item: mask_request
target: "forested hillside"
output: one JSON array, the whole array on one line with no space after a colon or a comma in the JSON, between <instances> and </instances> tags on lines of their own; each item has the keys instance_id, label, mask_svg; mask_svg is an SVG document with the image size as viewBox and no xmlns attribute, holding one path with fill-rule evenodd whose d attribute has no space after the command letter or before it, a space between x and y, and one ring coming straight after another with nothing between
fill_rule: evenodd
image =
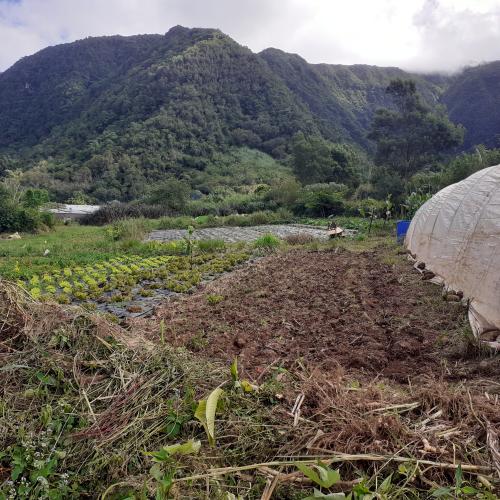
<instances>
[{"instance_id":1,"label":"forested hillside","mask_svg":"<svg viewBox=\"0 0 500 500\"><path fill-rule=\"evenodd\" d=\"M443 88L424 77L409 74L397 68L362 65L345 66L341 65L311 64L296 54L289 54L277 49L267 49L259 54L269 65L273 71L282 79L298 101L303 103L313 114L323 136L334 141L347 140L370 150L373 146L366 137L375 111L381 107L391 106L391 101L385 91L390 81L397 78L411 78L417 81L419 91L428 105L435 107Z\"/></svg>"},{"instance_id":2,"label":"forested hillside","mask_svg":"<svg viewBox=\"0 0 500 500\"><path fill-rule=\"evenodd\" d=\"M474 131L468 133L468 143L492 142L500 123L480 121L483 113L477 112L475 100L465 97L473 91L474 79L466 76L451 80L441 77L411 75L399 69L369 66L313 65L296 55L270 48L256 55L219 31L210 29L189 29L178 26L161 35L116 36L92 38L48 48L19 61L0 76L0 172L16 168L29 169L28 180L31 186L48 188L60 201L69 198L76 187L96 200L135 199L141 196L149 185L168 176L197 180L199 184L209 184L215 165L228 163L224 158L246 158L247 153L237 153L242 148L260 150L265 156L254 156L272 171L291 151L294 137L301 131L306 137L319 137L334 143L350 143L353 147L371 154L375 147L367 138L375 110L392 105L384 89L393 78L413 78L425 104L435 107L444 91L454 119L473 125ZM490 99L483 106L491 106Z\"/></svg>"},{"instance_id":3,"label":"forested hillside","mask_svg":"<svg viewBox=\"0 0 500 500\"><path fill-rule=\"evenodd\" d=\"M442 97L442 102L447 106L450 117L454 122L464 124L466 131L464 146L468 147L478 144L484 144L491 147L498 147L500 143L499 139L500 129L500 115L498 111L500 107L500 60L490 63L466 69L455 77Z\"/></svg>"}]
</instances>

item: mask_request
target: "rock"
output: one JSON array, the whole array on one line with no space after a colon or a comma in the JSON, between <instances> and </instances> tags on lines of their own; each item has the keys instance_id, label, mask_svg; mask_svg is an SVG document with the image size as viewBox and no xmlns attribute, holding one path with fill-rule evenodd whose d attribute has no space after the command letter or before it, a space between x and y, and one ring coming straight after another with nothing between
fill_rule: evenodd
<instances>
[{"instance_id":1,"label":"rock","mask_svg":"<svg viewBox=\"0 0 500 500\"><path fill-rule=\"evenodd\" d=\"M426 267L424 262L419 262L416 267L421 270L424 270L425 268Z\"/></svg>"},{"instance_id":2,"label":"rock","mask_svg":"<svg viewBox=\"0 0 500 500\"><path fill-rule=\"evenodd\" d=\"M245 338L241 335L239 335L234 339L233 343L236 347L240 348L240 349L246 346L246 342Z\"/></svg>"},{"instance_id":3,"label":"rock","mask_svg":"<svg viewBox=\"0 0 500 500\"><path fill-rule=\"evenodd\" d=\"M435 277L435 273L431 272L433 271L424 270L422 274L422 280L429 280Z\"/></svg>"},{"instance_id":4,"label":"rock","mask_svg":"<svg viewBox=\"0 0 500 500\"><path fill-rule=\"evenodd\" d=\"M447 293L444 295L444 299L449 302L460 302L461 300L461 299L457 294L453 293Z\"/></svg>"},{"instance_id":5,"label":"rock","mask_svg":"<svg viewBox=\"0 0 500 500\"><path fill-rule=\"evenodd\" d=\"M12 240L17 240L21 239L20 233L16 232L7 237L7 239Z\"/></svg>"}]
</instances>

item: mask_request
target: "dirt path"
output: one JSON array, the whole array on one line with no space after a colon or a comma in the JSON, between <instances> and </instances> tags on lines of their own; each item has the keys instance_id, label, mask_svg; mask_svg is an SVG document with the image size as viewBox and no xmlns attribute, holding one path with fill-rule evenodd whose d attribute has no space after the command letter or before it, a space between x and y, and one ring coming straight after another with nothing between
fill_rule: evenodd
<instances>
[{"instance_id":1,"label":"dirt path","mask_svg":"<svg viewBox=\"0 0 500 500\"><path fill-rule=\"evenodd\" d=\"M237 354L248 375L256 379L271 365L289 367L299 359L307 366L321 367L326 372L342 369L368 375L386 377L404 383L420 375L431 375L449 380L473 377L500 376L499 358L480 361L469 356L460 348L465 322L465 312L461 306L443 301L438 287L423 281L404 257L396 254L393 248L380 248L374 251L355 253L341 249L323 252L294 251L269 257L209 285L190 296L162 307L153 320L141 325L153 336L158 332L158 320L165 320L167 340L176 345L183 345L208 357L231 361ZM210 305L208 295L219 295L225 297L218 304Z\"/></svg>"}]
</instances>

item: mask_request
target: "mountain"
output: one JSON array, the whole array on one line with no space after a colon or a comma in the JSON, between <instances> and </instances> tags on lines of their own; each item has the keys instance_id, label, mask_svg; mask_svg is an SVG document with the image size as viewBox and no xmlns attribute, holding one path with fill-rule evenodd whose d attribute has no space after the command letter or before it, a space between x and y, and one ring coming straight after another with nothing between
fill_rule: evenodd
<instances>
[{"instance_id":1,"label":"mountain","mask_svg":"<svg viewBox=\"0 0 500 500\"><path fill-rule=\"evenodd\" d=\"M442 77L410 74L399 69L360 65L348 66L309 63L299 56L271 48L255 54L218 30L176 26L163 35L116 36L91 38L47 48L22 59L0 75L0 171L17 167L28 168L32 185L47 186L62 200L76 189L89 193L97 199L135 199L149 185L171 175L192 179L226 158L248 158L247 149L260 150L263 164L272 165L272 160L287 158L292 137L300 131L307 135L319 135L333 142L347 142L369 153L373 147L366 137L375 109L391 105L384 91L390 80L397 77L414 79L426 103L435 107L443 93L448 97L459 80ZM459 101L467 98L458 92L453 109L473 105Z\"/></svg>"},{"instance_id":2,"label":"mountain","mask_svg":"<svg viewBox=\"0 0 500 500\"><path fill-rule=\"evenodd\" d=\"M500 60L465 69L455 76L442 96L442 102L447 106L450 117L454 122L464 124L466 131L464 145L467 148L477 144L482 144L492 147L498 147L500 143L499 137L500 131L500 83Z\"/></svg>"},{"instance_id":3,"label":"mountain","mask_svg":"<svg viewBox=\"0 0 500 500\"><path fill-rule=\"evenodd\" d=\"M443 87L419 75L410 74L398 68L361 65L346 66L342 65L310 64L298 55L288 53L275 49L267 49L259 54L286 85L293 94L296 100L302 103L313 114L315 121L323 136L335 141L349 141L368 149L372 147L366 136L376 109L383 107L390 107L391 103L386 94L385 89L391 80L397 78L411 78L416 80L419 91L428 105L436 106Z\"/></svg>"}]
</instances>

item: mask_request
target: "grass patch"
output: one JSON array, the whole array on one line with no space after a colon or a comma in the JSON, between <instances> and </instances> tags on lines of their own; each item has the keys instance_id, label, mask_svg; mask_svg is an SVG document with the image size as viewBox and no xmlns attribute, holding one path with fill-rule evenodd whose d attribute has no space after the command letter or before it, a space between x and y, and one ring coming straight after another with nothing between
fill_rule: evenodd
<instances>
[{"instance_id":1,"label":"grass patch","mask_svg":"<svg viewBox=\"0 0 500 500\"><path fill-rule=\"evenodd\" d=\"M395 221L388 221L381 219L373 219L370 226L370 219L360 217L342 216L335 216L333 219L337 225L345 229L355 230L364 235L379 236L383 236L396 235ZM330 223L332 219L324 218L302 218L299 222L303 224L326 227Z\"/></svg>"},{"instance_id":2,"label":"grass patch","mask_svg":"<svg viewBox=\"0 0 500 500\"><path fill-rule=\"evenodd\" d=\"M198 250L203 253L212 253L217 251L222 250L227 246L224 241L220 239L209 239L207 240L197 240L196 245Z\"/></svg>"},{"instance_id":3,"label":"grass patch","mask_svg":"<svg viewBox=\"0 0 500 500\"><path fill-rule=\"evenodd\" d=\"M262 211L249 214L234 214L223 216L205 215L192 218L187 216L169 217L162 217L155 222L155 229L184 229L189 226L193 226L195 229L226 226L233 227L238 226L242 227L260 225L289 223L294 221L293 215L288 210L279 210L275 212L271 211Z\"/></svg>"},{"instance_id":4,"label":"grass patch","mask_svg":"<svg viewBox=\"0 0 500 500\"><path fill-rule=\"evenodd\" d=\"M15 268L20 268L28 275L46 270L48 271L55 267L61 268L76 264L90 264L108 259L122 250L119 242L114 241L109 238L104 228L86 226L72 225L68 226L57 226L55 230L48 233L36 235L23 235L22 240L0 240L0 273L1 277L16 278Z\"/></svg>"},{"instance_id":5,"label":"grass patch","mask_svg":"<svg viewBox=\"0 0 500 500\"><path fill-rule=\"evenodd\" d=\"M116 222L107 228L107 233L114 241L142 241L146 235L152 228L151 221L144 218L133 218L131 219L124 219Z\"/></svg>"},{"instance_id":6,"label":"grass patch","mask_svg":"<svg viewBox=\"0 0 500 500\"><path fill-rule=\"evenodd\" d=\"M107 261L119 255L138 255L142 257L148 257L158 255L181 255L186 253L186 246L184 241L166 243L152 242L144 242L128 239L124 240L116 240L110 233L109 227L103 227L72 225L68 226L62 225L57 227L52 231L44 234L32 235L23 235L22 240L0 240L0 276L8 279L29 278L35 274L49 273L56 269L62 269L75 266L85 266Z\"/></svg>"},{"instance_id":7,"label":"grass patch","mask_svg":"<svg viewBox=\"0 0 500 500\"><path fill-rule=\"evenodd\" d=\"M265 234L254 241L253 245L255 249L266 251L271 251L277 249L281 244L281 240L277 237L272 234Z\"/></svg>"}]
</instances>

